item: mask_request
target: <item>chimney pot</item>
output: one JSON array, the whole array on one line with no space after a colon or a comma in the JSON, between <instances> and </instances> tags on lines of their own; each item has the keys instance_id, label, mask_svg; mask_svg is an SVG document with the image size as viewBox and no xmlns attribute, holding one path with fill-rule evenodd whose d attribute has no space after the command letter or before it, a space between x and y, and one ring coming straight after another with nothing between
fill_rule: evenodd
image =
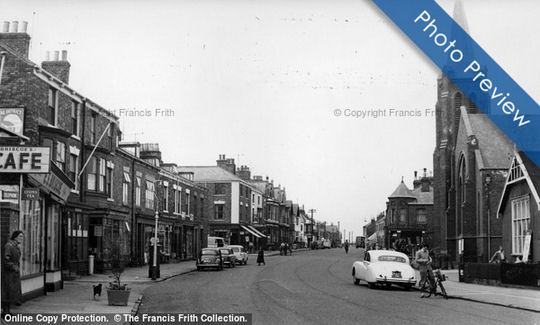
<instances>
[{"instance_id":1,"label":"chimney pot","mask_svg":"<svg viewBox=\"0 0 540 325\"><path fill-rule=\"evenodd\" d=\"M53 61L59 61L59 51L54 51L54 54Z\"/></svg>"},{"instance_id":2,"label":"chimney pot","mask_svg":"<svg viewBox=\"0 0 540 325\"><path fill-rule=\"evenodd\" d=\"M414 171L414 179L417 179L417 171Z\"/></svg>"},{"instance_id":3,"label":"chimney pot","mask_svg":"<svg viewBox=\"0 0 540 325\"><path fill-rule=\"evenodd\" d=\"M46 61L50 61L51 56L50 55L50 51L47 51L46 54Z\"/></svg>"},{"instance_id":4,"label":"chimney pot","mask_svg":"<svg viewBox=\"0 0 540 325\"><path fill-rule=\"evenodd\" d=\"M18 21L12 21L11 26L11 32L13 33L17 33L18 31L18 23L19 25Z\"/></svg>"},{"instance_id":5,"label":"chimney pot","mask_svg":"<svg viewBox=\"0 0 540 325\"><path fill-rule=\"evenodd\" d=\"M27 33L28 22L26 21L22 21L21 23L20 32L23 33Z\"/></svg>"},{"instance_id":6,"label":"chimney pot","mask_svg":"<svg viewBox=\"0 0 540 325\"><path fill-rule=\"evenodd\" d=\"M61 55L62 62L63 61L67 61L67 50L62 50Z\"/></svg>"},{"instance_id":7,"label":"chimney pot","mask_svg":"<svg viewBox=\"0 0 540 325\"><path fill-rule=\"evenodd\" d=\"M7 33L9 32L10 22L8 21L4 21L2 27L2 33Z\"/></svg>"}]
</instances>

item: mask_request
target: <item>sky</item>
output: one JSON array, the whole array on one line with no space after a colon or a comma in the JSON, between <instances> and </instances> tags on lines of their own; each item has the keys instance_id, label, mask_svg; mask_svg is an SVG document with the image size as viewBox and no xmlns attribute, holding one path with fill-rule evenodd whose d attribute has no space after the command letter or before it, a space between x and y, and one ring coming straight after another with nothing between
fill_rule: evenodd
<instances>
[{"instance_id":1,"label":"sky","mask_svg":"<svg viewBox=\"0 0 540 325\"><path fill-rule=\"evenodd\" d=\"M370 0L228 0L85 1L79 0L0 0L0 21L28 21L32 40L29 58L37 64L46 59L46 51L67 50L71 65L70 86L120 117L120 125L126 141L159 143L164 161L185 165L214 165L220 153L235 159L237 166L248 165L254 175L267 176L286 188L287 198L316 211L314 219L340 225L347 238L361 235L363 225L385 209L387 198L403 179L411 189L414 171L433 170L432 156L435 146L435 126L436 82L439 71ZM540 67L538 60L540 25L535 24L540 8L540 2L532 0L463 0L471 36L535 99L540 98ZM455 0L438 0L439 4L451 14ZM367 117L346 116L353 111L373 114ZM150 116L130 116L148 110ZM392 110L409 116L389 116ZM374 111L387 113L375 118Z\"/></svg>"}]
</instances>

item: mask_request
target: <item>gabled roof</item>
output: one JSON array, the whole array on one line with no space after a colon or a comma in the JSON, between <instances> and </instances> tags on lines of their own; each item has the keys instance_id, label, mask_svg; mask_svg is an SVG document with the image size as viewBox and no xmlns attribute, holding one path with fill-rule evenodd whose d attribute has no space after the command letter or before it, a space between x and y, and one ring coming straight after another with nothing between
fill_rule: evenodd
<instances>
[{"instance_id":1,"label":"gabled roof","mask_svg":"<svg viewBox=\"0 0 540 325\"><path fill-rule=\"evenodd\" d=\"M410 189L404 184L403 179L401 182L391 195L387 198L415 198Z\"/></svg>"},{"instance_id":2,"label":"gabled roof","mask_svg":"<svg viewBox=\"0 0 540 325\"><path fill-rule=\"evenodd\" d=\"M525 181L530 189L534 200L536 201L538 209L540 210L540 168L533 162L521 151L515 153L514 157L509 169L508 175L501 197L497 211L497 217L502 213L501 209L508 198L508 187L515 182ZM513 181L513 173L511 172L513 168L519 168L522 176Z\"/></svg>"},{"instance_id":3,"label":"gabled roof","mask_svg":"<svg viewBox=\"0 0 540 325\"><path fill-rule=\"evenodd\" d=\"M181 166L177 168L178 172L192 172L194 175L194 181L199 182L227 182L238 181L243 182L242 179L220 167L216 166Z\"/></svg>"}]
</instances>

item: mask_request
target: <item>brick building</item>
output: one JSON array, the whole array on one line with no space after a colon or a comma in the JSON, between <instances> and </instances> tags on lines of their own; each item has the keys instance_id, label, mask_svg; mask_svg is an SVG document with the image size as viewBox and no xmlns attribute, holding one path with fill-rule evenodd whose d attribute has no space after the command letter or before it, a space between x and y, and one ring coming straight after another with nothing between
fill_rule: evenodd
<instances>
[{"instance_id":1,"label":"brick building","mask_svg":"<svg viewBox=\"0 0 540 325\"><path fill-rule=\"evenodd\" d=\"M412 190L409 189L402 180L398 186L388 198L386 213L384 237L385 239L384 246L388 248L399 249L411 255L421 243L429 239L427 232L427 226L431 221L433 214L433 177L428 176L425 168L424 173L422 177L417 177L416 171Z\"/></svg>"},{"instance_id":2,"label":"brick building","mask_svg":"<svg viewBox=\"0 0 540 325\"><path fill-rule=\"evenodd\" d=\"M464 259L485 262L501 242L501 223L495 214L505 180L510 157L512 156L513 144L493 123L490 119L477 108L477 104L488 102L488 98L467 98L448 76L455 78L467 78L458 71L445 70L447 74L441 73L437 81L436 126L436 147L433 154L434 176L434 218L431 224L433 242L436 253L447 255L452 260ZM453 18L467 31L467 24L461 3L457 1Z\"/></svg>"},{"instance_id":3,"label":"brick building","mask_svg":"<svg viewBox=\"0 0 540 325\"><path fill-rule=\"evenodd\" d=\"M96 205L104 212L114 192L112 188L112 159L108 156L115 151L116 139L120 136L117 127L118 118L68 85L70 65L67 61L67 52L56 52L39 66L28 60L30 37L26 32L26 23L14 24L4 23L0 39L0 50L6 53L0 92L0 111L22 111L21 133L15 136L24 142L24 146L38 146L50 149L50 172L46 174L25 174L20 178L14 175L2 175L1 186L18 187L21 180L23 188L39 189L39 198L10 202L2 202L2 223L10 227L3 227L2 238L7 238L7 232L19 228L25 232L25 241L23 245L21 274L24 300L41 294L46 290L55 290L62 287L63 279L88 270L89 236L90 219L96 215ZM13 144L13 133L2 128L2 144ZM94 160L88 160L95 147ZM81 170L86 167L82 176Z\"/></svg>"}]
</instances>

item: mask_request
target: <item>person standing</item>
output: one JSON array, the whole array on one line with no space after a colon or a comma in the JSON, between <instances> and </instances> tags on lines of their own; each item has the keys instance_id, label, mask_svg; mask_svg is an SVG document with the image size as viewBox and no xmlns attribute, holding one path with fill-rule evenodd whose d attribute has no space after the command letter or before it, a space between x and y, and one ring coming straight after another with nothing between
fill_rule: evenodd
<instances>
[{"instance_id":1,"label":"person standing","mask_svg":"<svg viewBox=\"0 0 540 325\"><path fill-rule=\"evenodd\" d=\"M424 282L427 281L427 274L428 272L432 272L431 264L432 260L430 256L429 255L428 245L427 244L423 244L421 249L420 250L416 252L415 260L418 265L418 268L420 272L421 279L419 283L420 287L422 287ZM425 296L423 292L421 298L424 298ZM433 283L429 283L431 284L429 285L433 287Z\"/></svg>"},{"instance_id":2,"label":"person standing","mask_svg":"<svg viewBox=\"0 0 540 325\"><path fill-rule=\"evenodd\" d=\"M259 250L258 254L257 259L258 266L260 266L262 262L263 265L265 265L264 255L264 251L262 247Z\"/></svg>"},{"instance_id":3,"label":"person standing","mask_svg":"<svg viewBox=\"0 0 540 325\"><path fill-rule=\"evenodd\" d=\"M20 303L22 296L20 272L20 262L21 252L19 246L24 241L24 235L21 230L17 230L12 233L10 238L4 247L2 282L2 315L9 314L11 313L10 309L10 305Z\"/></svg>"},{"instance_id":4,"label":"person standing","mask_svg":"<svg viewBox=\"0 0 540 325\"><path fill-rule=\"evenodd\" d=\"M346 254L348 254L349 246L348 240L347 242L346 240L344 246Z\"/></svg>"}]
</instances>

